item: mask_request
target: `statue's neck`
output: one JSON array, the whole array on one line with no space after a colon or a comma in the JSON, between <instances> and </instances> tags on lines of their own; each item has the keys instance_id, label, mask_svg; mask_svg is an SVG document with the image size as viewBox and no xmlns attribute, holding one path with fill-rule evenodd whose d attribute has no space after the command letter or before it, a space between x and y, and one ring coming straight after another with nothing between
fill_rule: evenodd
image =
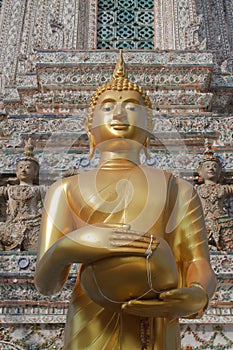
<instances>
[{"instance_id":1,"label":"statue's neck","mask_svg":"<svg viewBox=\"0 0 233 350\"><path fill-rule=\"evenodd\" d=\"M103 167L106 163L111 164L113 168L116 167L120 168L122 164L124 169L127 162L131 167L136 165L140 165L140 154L143 148L142 144L134 140L121 138L117 138L115 139L111 139L104 142L98 144L97 148L99 152L100 156L100 167Z\"/></svg>"},{"instance_id":2,"label":"statue's neck","mask_svg":"<svg viewBox=\"0 0 233 350\"><path fill-rule=\"evenodd\" d=\"M136 151L132 152L117 152L105 151L100 153L100 165L101 167L107 164L111 164L113 168L115 165L117 168L118 164L120 166L122 165L123 167L128 164L139 165L140 163L140 153Z\"/></svg>"},{"instance_id":3,"label":"statue's neck","mask_svg":"<svg viewBox=\"0 0 233 350\"><path fill-rule=\"evenodd\" d=\"M206 180L204 181L205 185L216 185L217 183L217 181L210 180Z\"/></svg>"},{"instance_id":4,"label":"statue's neck","mask_svg":"<svg viewBox=\"0 0 233 350\"><path fill-rule=\"evenodd\" d=\"M26 186L33 186L33 181L25 182L21 180L19 185Z\"/></svg>"}]
</instances>

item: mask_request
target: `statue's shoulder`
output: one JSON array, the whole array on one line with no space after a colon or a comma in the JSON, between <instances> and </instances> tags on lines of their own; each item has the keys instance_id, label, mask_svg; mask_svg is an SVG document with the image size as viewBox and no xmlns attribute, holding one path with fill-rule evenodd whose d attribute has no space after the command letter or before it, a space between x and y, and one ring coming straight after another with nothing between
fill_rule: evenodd
<instances>
[{"instance_id":1,"label":"statue's shoulder","mask_svg":"<svg viewBox=\"0 0 233 350\"><path fill-rule=\"evenodd\" d=\"M188 181L181 178L176 178L177 190L178 197L182 200L180 201L188 202L192 200L196 200L197 196L198 198L197 191L193 185L189 182Z\"/></svg>"},{"instance_id":2,"label":"statue's shoulder","mask_svg":"<svg viewBox=\"0 0 233 350\"><path fill-rule=\"evenodd\" d=\"M62 179L69 178L79 174L79 172L77 168L72 168L74 169L69 169L69 170L64 172L62 175Z\"/></svg>"},{"instance_id":3,"label":"statue's shoulder","mask_svg":"<svg viewBox=\"0 0 233 350\"><path fill-rule=\"evenodd\" d=\"M72 174L68 175L67 174L56 181L50 186L49 190L52 191L57 190L57 191L61 190L68 189L72 188L74 186L76 187L77 185L85 179L85 183L89 183L87 182L93 180L93 178L95 178L97 170L95 169L94 169L86 172L84 172L83 171L79 172L75 171L75 173L71 175Z\"/></svg>"},{"instance_id":4,"label":"statue's shoulder","mask_svg":"<svg viewBox=\"0 0 233 350\"><path fill-rule=\"evenodd\" d=\"M143 169L145 169L145 173L153 177L154 181L158 182L158 179L163 179L170 185L168 186L174 187L176 186L180 189L178 190L182 192L193 190L195 191L194 186L189 182L188 181L176 176L173 174L171 172L160 169L149 167L148 166Z\"/></svg>"},{"instance_id":5,"label":"statue's shoulder","mask_svg":"<svg viewBox=\"0 0 233 350\"><path fill-rule=\"evenodd\" d=\"M190 188L194 189L194 185L190 182L179 177L175 177L176 181L178 185L185 189L190 189Z\"/></svg>"},{"instance_id":6,"label":"statue's shoulder","mask_svg":"<svg viewBox=\"0 0 233 350\"><path fill-rule=\"evenodd\" d=\"M79 175L80 174L78 174L70 176L64 177L63 177L57 180L50 186L49 190L53 191L56 190L61 190L68 187L73 186L71 185L78 181Z\"/></svg>"},{"instance_id":7,"label":"statue's shoulder","mask_svg":"<svg viewBox=\"0 0 233 350\"><path fill-rule=\"evenodd\" d=\"M155 168L148 166L144 166L143 164L142 168L144 172L145 171L146 174L153 176L153 177L155 180L162 177L166 179L167 180L171 179L173 176L174 178L173 174L167 171L161 169Z\"/></svg>"}]
</instances>

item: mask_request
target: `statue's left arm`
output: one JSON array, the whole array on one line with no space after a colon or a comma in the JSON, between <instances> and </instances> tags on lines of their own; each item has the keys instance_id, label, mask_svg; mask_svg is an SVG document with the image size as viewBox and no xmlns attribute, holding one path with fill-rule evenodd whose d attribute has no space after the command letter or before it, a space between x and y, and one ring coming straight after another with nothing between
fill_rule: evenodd
<instances>
[{"instance_id":1,"label":"statue's left arm","mask_svg":"<svg viewBox=\"0 0 233 350\"><path fill-rule=\"evenodd\" d=\"M225 192L227 197L232 197L233 195L233 185L225 185Z\"/></svg>"},{"instance_id":2,"label":"statue's left arm","mask_svg":"<svg viewBox=\"0 0 233 350\"><path fill-rule=\"evenodd\" d=\"M197 193L189 183L179 179L175 179L178 187L178 198L176 202L175 208L172 214L176 216L176 226L173 231L171 226L167 225L167 239L170 244L180 272L180 287L188 287L193 283L199 283L200 285L206 292L209 298L213 295L216 285L216 278L210 264L210 260L207 235L203 211L200 199Z\"/></svg>"},{"instance_id":3,"label":"statue's left arm","mask_svg":"<svg viewBox=\"0 0 233 350\"><path fill-rule=\"evenodd\" d=\"M213 295L216 285L216 277L210 265L207 238L201 204L198 196L189 183L182 181L172 180L177 182L171 186L171 196L176 195L176 199L170 197L170 201L174 204L172 211L168 206L169 217L166 228L166 238L173 252L174 257L176 261L179 273L179 285L177 289L161 292L159 300L137 301L131 301L123 307L126 312L136 315L142 315L150 317L167 317L172 318L189 316L201 314L205 309L208 303L209 298Z\"/></svg>"}]
</instances>

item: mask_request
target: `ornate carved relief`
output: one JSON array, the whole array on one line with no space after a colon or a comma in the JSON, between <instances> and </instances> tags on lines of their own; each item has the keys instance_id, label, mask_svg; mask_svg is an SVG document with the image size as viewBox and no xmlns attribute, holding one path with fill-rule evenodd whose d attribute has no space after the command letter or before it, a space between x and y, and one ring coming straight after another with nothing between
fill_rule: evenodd
<instances>
[{"instance_id":1,"label":"ornate carved relief","mask_svg":"<svg viewBox=\"0 0 233 350\"><path fill-rule=\"evenodd\" d=\"M203 16L199 15L201 16L197 16L195 20L188 25L185 29L185 47L189 49L195 49L202 50L206 49L206 39L204 39L201 43L199 39L200 28L203 21Z\"/></svg>"},{"instance_id":2,"label":"ornate carved relief","mask_svg":"<svg viewBox=\"0 0 233 350\"><path fill-rule=\"evenodd\" d=\"M8 0L4 4L2 15L3 20L2 29L0 42L1 52L1 57L2 71L4 75L5 83L6 85L13 84L15 79L16 72L17 66L17 58L19 53L20 45L20 39L22 31L23 22L25 10L26 2L25 0L21 0L13 1Z\"/></svg>"},{"instance_id":3,"label":"ornate carved relief","mask_svg":"<svg viewBox=\"0 0 233 350\"><path fill-rule=\"evenodd\" d=\"M232 23L232 2L229 0L222 0L218 1L212 0L207 0L202 2L203 13L206 26L207 49L214 50L215 53L220 61L220 62L231 55L232 47L233 28ZM201 3L198 1L199 5Z\"/></svg>"},{"instance_id":4,"label":"ornate carved relief","mask_svg":"<svg viewBox=\"0 0 233 350\"><path fill-rule=\"evenodd\" d=\"M23 0L6 0L1 12L2 24L0 30L0 46L1 48L0 71L3 75L2 78L3 86L14 83L17 74L35 71L36 50L41 48L46 49L63 49L67 50L76 49L95 48L96 36L96 0L86 2L78 0L31 0L27 1Z\"/></svg>"},{"instance_id":5,"label":"ornate carved relief","mask_svg":"<svg viewBox=\"0 0 233 350\"><path fill-rule=\"evenodd\" d=\"M155 47L161 49L172 49L179 50L201 46L200 45L198 34L201 21L201 17L197 17L196 12L196 6L195 1L191 0L177 0L173 1L169 0L163 1L159 0L155 0Z\"/></svg>"}]
</instances>

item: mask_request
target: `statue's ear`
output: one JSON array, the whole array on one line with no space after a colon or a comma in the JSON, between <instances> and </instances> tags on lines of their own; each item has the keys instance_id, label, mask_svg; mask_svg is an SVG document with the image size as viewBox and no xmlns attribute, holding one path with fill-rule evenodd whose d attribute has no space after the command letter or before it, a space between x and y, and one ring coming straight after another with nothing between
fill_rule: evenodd
<instances>
[{"instance_id":1,"label":"statue's ear","mask_svg":"<svg viewBox=\"0 0 233 350\"><path fill-rule=\"evenodd\" d=\"M203 174L202 170L202 166L200 163L197 169L198 177L198 182L199 184L204 182Z\"/></svg>"},{"instance_id":2,"label":"statue's ear","mask_svg":"<svg viewBox=\"0 0 233 350\"><path fill-rule=\"evenodd\" d=\"M39 165L36 165L35 163L34 167L35 171L35 177L37 177L39 173Z\"/></svg>"},{"instance_id":3,"label":"statue's ear","mask_svg":"<svg viewBox=\"0 0 233 350\"><path fill-rule=\"evenodd\" d=\"M155 119L152 119L151 124L151 128L152 132L153 132L155 125Z\"/></svg>"},{"instance_id":4,"label":"statue's ear","mask_svg":"<svg viewBox=\"0 0 233 350\"><path fill-rule=\"evenodd\" d=\"M87 116L84 120L84 127L88 135L89 131L90 133L89 119Z\"/></svg>"},{"instance_id":5,"label":"statue's ear","mask_svg":"<svg viewBox=\"0 0 233 350\"><path fill-rule=\"evenodd\" d=\"M149 143L150 139L149 136L147 136L145 141L143 145L144 146L144 150L146 158L149 159L150 159L149 148Z\"/></svg>"},{"instance_id":6,"label":"statue's ear","mask_svg":"<svg viewBox=\"0 0 233 350\"><path fill-rule=\"evenodd\" d=\"M91 133L90 131L89 134L88 133L90 147L89 152L89 159L92 159L94 155L96 145L94 137Z\"/></svg>"},{"instance_id":7,"label":"statue's ear","mask_svg":"<svg viewBox=\"0 0 233 350\"><path fill-rule=\"evenodd\" d=\"M90 130L89 123L89 122L88 118L85 118L84 122L84 126L89 139L90 150L89 153L89 159L92 159L95 151L96 143L93 135Z\"/></svg>"}]
</instances>

